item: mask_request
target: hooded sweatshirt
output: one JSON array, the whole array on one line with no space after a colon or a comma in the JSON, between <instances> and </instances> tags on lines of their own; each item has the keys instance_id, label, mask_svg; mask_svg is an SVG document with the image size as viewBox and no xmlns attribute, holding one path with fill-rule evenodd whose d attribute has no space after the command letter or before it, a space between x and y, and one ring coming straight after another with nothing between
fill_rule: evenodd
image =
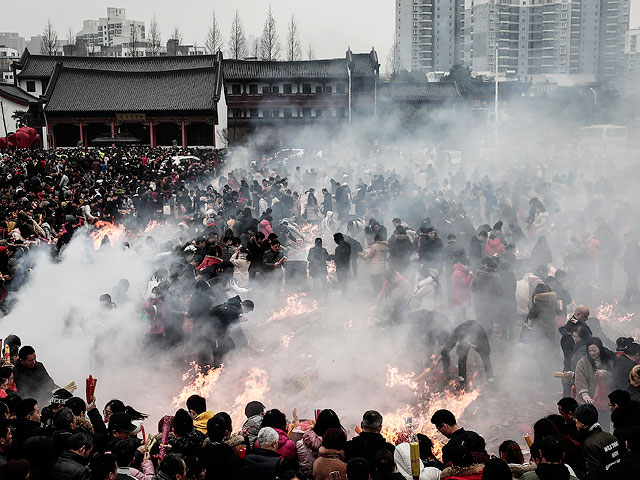
<instances>
[{"instance_id":1,"label":"hooded sweatshirt","mask_svg":"<svg viewBox=\"0 0 640 480\"><path fill-rule=\"evenodd\" d=\"M401 443L395 447L394 458L397 470L406 480L412 480L411 467L410 447L409 443ZM440 470L434 467L424 467L421 461L419 462L420 468L420 473L419 480L440 480Z\"/></svg>"},{"instance_id":2,"label":"hooded sweatshirt","mask_svg":"<svg viewBox=\"0 0 640 480\"><path fill-rule=\"evenodd\" d=\"M208 420L214 416L214 412L210 411L205 411L194 418L193 423L195 428L199 431L205 435L207 435L207 424Z\"/></svg>"}]
</instances>

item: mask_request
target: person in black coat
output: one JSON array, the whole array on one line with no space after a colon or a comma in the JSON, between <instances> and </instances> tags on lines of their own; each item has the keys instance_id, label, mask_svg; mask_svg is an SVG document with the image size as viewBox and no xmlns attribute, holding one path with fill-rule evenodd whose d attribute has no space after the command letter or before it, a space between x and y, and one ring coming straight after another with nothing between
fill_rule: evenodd
<instances>
[{"instance_id":1,"label":"person in black coat","mask_svg":"<svg viewBox=\"0 0 640 480\"><path fill-rule=\"evenodd\" d=\"M36 361L36 354L35 349L31 346L26 345L19 350L18 361L14 369L14 377L18 393L23 398L35 398L42 405L46 405L53 391L57 386L41 362Z\"/></svg>"},{"instance_id":2,"label":"person in black coat","mask_svg":"<svg viewBox=\"0 0 640 480\"><path fill-rule=\"evenodd\" d=\"M425 265L435 268L441 271L442 255L443 245L442 241L438 236L436 230L432 227L421 227L419 230L419 234L416 240L416 248L420 262Z\"/></svg>"},{"instance_id":3,"label":"person in black coat","mask_svg":"<svg viewBox=\"0 0 640 480\"><path fill-rule=\"evenodd\" d=\"M369 410L363 414L361 425L361 433L356 437L346 443L345 454L345 461L347 462L353 458L364 458L374 465L375 455L381 448L387 451L393 456L395 449L394 445L386 441L380 433L383 423L383 418L381 414L374 410Z\"/></svg>"},{"instance_id":4,"label":"person in black coat","mask_svg":"<svg viewBox=\"0 0 640 480\"><path fill-rule=\"evenodd\" d=\"M488 235L486 231L481 231L476 235L470 238L469 253L469 258L474 269L478 268L481 264L484 257L484 246L486 242Z\"/></svg>"},{"instance_id":5,"label":"person in black coat","mask_svg":"<svg viewBox=\"0 0 640 480\"><path fill-rule=\"evenodd\" d=\"M225 478L242 480L251 478L245 461L238 456L228 444L224 443L224 439L231 434L226 421L223 415L217 414L207 421L207 432L210 442L203 446L199 456L204 460L206 467L206 480L211 480Z\"/></svg>"},{"instance_id":6,"label":"person in black coat","mask_svg":"<svg viewBox=\"0 0 640 480\"><path fill-rule=\"evenodd\" d=\"M640 427L637 426L630 429L626 441L626 453L624 454L620 463L612 466L607 473L607 480L615 480L636 478L640 469Z\"/></svg>"},{"instance_id":7,"label":"person in black coat","mask_svg":"<svg viewBox=\"0 0 640 480\"><path fill-rule=\"evenodd\" d=\"M88 459L93 447L93 440L88 434L82 433L76 433L69 438L68 445L68 450L65 450L58 458L54 464L52 470L52 480L89 480L91 477L91 472L88 466Z\"/></svg>"},{"instance_id":8,"label":"person in black coat","mask_svg":"<svg viewBox=\"0 0 640 480\"><path fill-rule=\"evenodd\" d=\"M456 353L458 358L458 381L462 388L466 382L467 376L466 366L468 354L472 347L480 356L484 366L487 379L491 384L493 381L493 372L490 357L491 349L486 332L481 324L474 320L470 320L459 325L454 329L449 339L442 349L441 353L441 357L445 379L450 378L449 370L450 366L450 351L457 345Z\"/></svg>"},{"instance_id":9,"label":"person in black coat","mask_svg":"<svg viewBox=\"0 0 640 480\"><path fill-rule=\"evenodd\" d=\"M503 336L510 341L513 337L513 327L517 314L516 292L517 280L509 262L502 261L499 266L498 272L499 276L500 289L502 294L499 300L498 323L501 327Z\"/></svg>"},{"instance_id":10,"label":"person in black coat","mask_svg":"<svg viewBox=\"0 0 640 480\"><path fill-rule=\"evenodd\" d=\"M629 374L634 366L638 365L640 362L640 345L634 342L634 338L628 338L622 337L617 340L617 354L614 360L613 371L612 369L614 383L612 388L615 389L625 390L629 384Z\"/></svg>"},{"instance_id":11,"label":"person in black coat","mask_svg":"<svg viewBox=\"0 0 640 480\"><path fill-rule=\"evenodd\" d=\"M389 266L399 272L403 272L409 264L410 258L414 251L413 245L407 234L405 229L402 225L398 225L388 242L389 256Z\"/></svg>"},{"instance_id":12,"label":"person in black coat","mask_svg":"<svg viewBox=\"0 0 640 480\"><path fill-rule=\"evenodd\" d=\"M329 255L326 249L322 245L322 238L315 238L314 247L310 248L307 256L309 275L312 279L315 289L320 293L326 292L327 272L327 263L329 260Z\"/></svg>"},{"instance_id":13,"label":"person in black coat","mask_svg":"<svg viewBox=\"0 0 640 480\"><path fill-rule=\"evenodd\" d=\"M251 472L252 478L258 480L271 480L276 479L277 473L290 469L285 459L281 457L277 451L278 447L278 434L272 427L263 427L258 433L257 439L258 447L254 449L253 453L246 456L246 463Z\"/></svg>"},{"instance_id":14,"label":"person in black coat","mask_svg":"<svg viewBox=\"0 0 640 480\"><path fill-rule=\"evenodd\" d=\"M342 233L339 232L333 235L334 240L337 245L334 255L330 255L330 259L334 260L336 265L336 274L338 282L346 295L347 290L350 264L351 258L351 246L344 238Z\"/></svg>"},{"instance_id":15,"label":"person in black coat","mask_svg":"<svg viewBox=\"0 0 640 480\"><path fill-rule=\"evenodd\" d=\"M441 409L434 413L430 420L431 422L441 434L448 438L448 443L442 447L442 461L444 465L452 461L452 454L454 448L462 444L474 436L481 437L476 433L472 431L466 430L458 425L455 416L449 410Z\"/></svg>"}]
</instances>

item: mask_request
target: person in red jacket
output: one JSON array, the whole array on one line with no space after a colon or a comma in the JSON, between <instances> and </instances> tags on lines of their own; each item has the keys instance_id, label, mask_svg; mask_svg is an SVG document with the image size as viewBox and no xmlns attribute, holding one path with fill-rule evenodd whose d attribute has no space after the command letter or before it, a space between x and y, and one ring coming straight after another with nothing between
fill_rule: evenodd
<instances>
[{"instance_id":1,"label":"person in red jacket","mask_svg":"<svg viewBox=\"0 0 640 480\"><path fill-rule=\"evenodd\" d=\"M490 257L496 256L500 257L507 252L500 239L496 235L493 231L490 234L484 249L485 257L492 258Z\"/></svg>"},{"instance_id":2,"label":"person in red jacket","mask_svg":"<svg viewBox=\"0 0 640 480\"><path fill-rule=\"evenodd\" d=\"M470 284L473 276L467 265L468 261L464 259L460 259L457 263L454 264L450 283L451 287L449 295L450 304L456 313L456 318L462 322L467 320L466 310L470 303L471 297Z\"/></svg>"}]
</instances>

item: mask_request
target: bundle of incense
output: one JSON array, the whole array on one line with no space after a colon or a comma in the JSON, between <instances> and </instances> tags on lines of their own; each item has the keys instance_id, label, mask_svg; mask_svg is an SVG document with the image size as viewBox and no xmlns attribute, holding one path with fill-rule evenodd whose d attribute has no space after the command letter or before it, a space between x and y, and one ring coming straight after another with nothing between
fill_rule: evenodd
<instances>
[{"instance_id":1,"label":"bundle of incense","mask_svg":"<svg viewBox=\"0 0 640 480\"><path fill-rule=\"evenodd\" d=\"M144 425L141 425L141 429L142 439L146 449L146 435L144 427Z\"/></svg>"},{"instance_id":2,"label":"bundle of incense","mask_svg":"<svg viewBox=\"0 0 640 480\"><path fill-rule=\"evenodd\" d=\"M530 449L533 443L533 442L529 434L527 433L522 436Z\"/></svg>"},{"instance_id":3,"label":"bundle of incense","mask_svg":"<svg viewBox=\"0 0 640 480\"><path fill-rule=\"evenodd\" d=\"M554 371L553 373L552 371L552 376L556 378L564 378L565 376L565 372Z\"/></svg>"},{"instance_id":4,"label":"bundle of incense","mask_svg":"<svg viewBox=\"0 0 640 480\"><path fill-rule=\"evenodd\" d=\"M167 444L171 427L171 416L167 415L164 416L162 434L160 446L159 456L162 460L167 453L168 451Z\"/></svg>"},{"instance_id":5,"label":"bundle of incense","mask_svg":"<svg viewBox=\"0 0 640 480\"><path fill-rule=\"evenodd\" d=\"M421 462L419 448L419 442L410 442L410 452L411 472L413 479L417 480L420 476L420 466Z\"/></svg>"},{"instance_id":6,"label":"bundle of incense","mask_svg":"<svg viewBox=\"0 0 640 480\"><path fill-rule=\"evenodd\" d=\"M65 386L61 388L68 391L71 393L76 392L74 391L78 388L77 387L74 381Z\"/></svg>"},{"instance_id":7,"label":"bundle of incense","mask_svg":"<svg viewBox=\"0 0 640 480\"><path fill-rule=\"evenodd\" d=\"M3 356L4 362L9 363L10 363L10 347L7 343L4 347L4 354Z\"/></svg>"},{"instance_id":8,"label":"bundle of incense","mask_svg":"<svg viewBox=\"0 0 640 480\"><path fill-rule=\"evenodd\" d=\"M151 450L156 443L157 441L156 437L153 437L150 433L149 436L149 440L147 443L147 451L151 451Z\"/></svg>"},{"instance_id":9,"label":"bundle of incense","mask_svg":"<svg viewBox=\"0 0 640 480\"><path fill-rule=\"evenodd\" d=\"M88 404L93 403L95 400L95 393L97 381L97 378L91 376L90 374L86 379L86 400Z\"/></svg>"}]
</instances>

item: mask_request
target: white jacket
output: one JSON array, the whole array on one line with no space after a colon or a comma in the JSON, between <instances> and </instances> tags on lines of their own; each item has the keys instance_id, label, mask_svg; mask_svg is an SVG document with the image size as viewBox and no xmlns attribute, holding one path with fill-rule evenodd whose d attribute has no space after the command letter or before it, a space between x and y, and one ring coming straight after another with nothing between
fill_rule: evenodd
<instances>
[{"instance_id":1,"label":"white jacket","mask_svg":"<svg viewBox=\"0 0 640 480\"><path fill-rule=\"evenodd\" d=\"M411 471L410 447L409 443L402 443L397 445L394 452L394 457L397 472L399 473L408 480L412 480L413 479ZM421 461L420 464L420 473L419 480L439 480L440 478L441 471L434 467L424 467Z\"/></svg>"}]
</instances>

